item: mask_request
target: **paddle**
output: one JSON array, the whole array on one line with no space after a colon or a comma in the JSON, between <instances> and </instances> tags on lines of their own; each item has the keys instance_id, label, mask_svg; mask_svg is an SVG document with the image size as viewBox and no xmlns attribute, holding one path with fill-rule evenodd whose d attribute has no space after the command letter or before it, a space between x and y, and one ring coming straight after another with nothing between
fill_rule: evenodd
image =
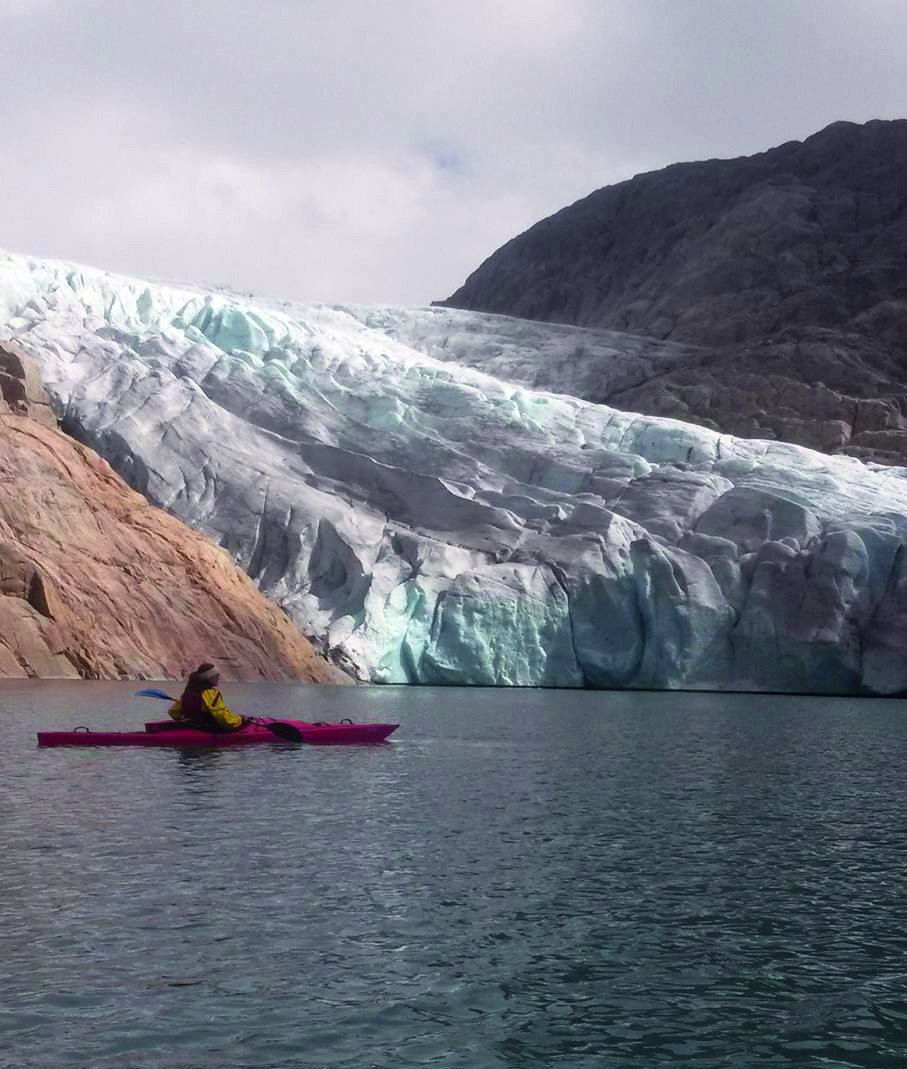
<instances>
[{"instance_id":1,"label":"paddle","mask_svg":"<svg viewBox=\"0 0 907 1069\"><path fill-rule=\"evenodd\" d=\"M302 732L293 725L282 722L270 722L258 717L251 717L252 721L271 732L275 736L286 741L305 742ZM176 699L162 691L152 688L136 691L136 696L151 697L172 702ZM179 726L175 720L174 725Z\"/></svg>"}]
</instances>

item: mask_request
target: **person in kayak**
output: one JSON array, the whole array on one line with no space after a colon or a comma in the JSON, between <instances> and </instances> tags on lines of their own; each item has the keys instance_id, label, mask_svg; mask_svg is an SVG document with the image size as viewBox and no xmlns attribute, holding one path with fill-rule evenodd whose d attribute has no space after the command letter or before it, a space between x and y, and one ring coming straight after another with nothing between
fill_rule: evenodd
<instances>
[{"instance_id":1,"label":"person in kayak","mask_svg":"<svg viewBox=\"0 0 907 1069\"><path fill-rule=\"evenodd\" d=\"M169 709L170 718L178 722L187 722L186 726L213 733L225 733L239 730L249 722L247 718L233 712L228 708L218 687L220 676L214 664L205 662L189 675L182 694Z\"/></svg>"}]
</instances>

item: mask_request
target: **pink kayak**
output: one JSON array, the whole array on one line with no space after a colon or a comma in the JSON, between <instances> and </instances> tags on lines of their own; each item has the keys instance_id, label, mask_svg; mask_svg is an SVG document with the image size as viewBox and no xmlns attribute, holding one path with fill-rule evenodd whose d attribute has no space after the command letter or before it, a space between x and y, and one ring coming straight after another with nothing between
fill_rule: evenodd
<instances>
[{"instance_id":1,"label":"pink kayak","mask_svg":"<svg viewBox=\"0 0 907 1069\"><path fill-rule=\"evenodd\" d=\"M177 727L172 720L146 723L143 732L98 731L82 728L71 731L45 731L37 733L39 747L72 746L154 746L161 747L210 746L219 747L281 741L299 741L310 744L374 743L384 741L400 725L383 723L353 723L348 721L333 723L264 718L259 719L236 732L217 734L189 728Z\"/></svg>"}]
</instances>

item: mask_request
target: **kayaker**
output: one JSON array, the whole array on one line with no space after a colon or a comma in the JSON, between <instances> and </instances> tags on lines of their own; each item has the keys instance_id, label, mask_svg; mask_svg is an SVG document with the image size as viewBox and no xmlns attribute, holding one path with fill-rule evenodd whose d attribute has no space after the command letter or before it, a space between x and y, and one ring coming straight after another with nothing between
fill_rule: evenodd
<instances>
[{"instance_id":1,"label":"kayaker","mask_svg":"<svg viewBox=\"0 0 907 1069\"><path fill-rule=\"evenodd\" d=\"M205 662L189 675L182 694L169 709L169 716L177 722L188 721L192 727L209 732L222 733L236 731L248 724L248 719L228 709L218 688L221 676L213 664Z\"/></svg>"}]
</instances>

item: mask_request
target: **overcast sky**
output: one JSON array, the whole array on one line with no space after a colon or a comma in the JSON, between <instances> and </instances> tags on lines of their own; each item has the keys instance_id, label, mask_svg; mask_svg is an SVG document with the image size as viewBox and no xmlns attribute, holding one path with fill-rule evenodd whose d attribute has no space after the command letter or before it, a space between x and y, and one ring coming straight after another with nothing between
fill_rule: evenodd
<instances>
[{"instance_id":1,"label":"overcast sky","mask_svg":"<svg viewBox=\"0 0 907 1069\"><path fill-rule=\"evenodd\" d=\"M484 258L530 224L602 186L676 161L748 154L812 133L835 120L907 117L907 3L897 0L372 0L0 0L0 63L3 151L0 157L0 247L144 276L231 286L305 300L423 303L449 295Z\"/></svg>"}]
</instances>

